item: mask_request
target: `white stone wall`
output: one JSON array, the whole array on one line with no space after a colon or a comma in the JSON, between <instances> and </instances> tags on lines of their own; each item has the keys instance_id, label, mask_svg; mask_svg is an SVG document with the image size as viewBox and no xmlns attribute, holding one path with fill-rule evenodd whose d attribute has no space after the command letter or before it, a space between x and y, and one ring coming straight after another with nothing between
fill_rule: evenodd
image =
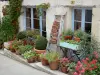
<instances>
[{"instance_id":1,"label":"white stone wall","mask_svg":"<svg viewBox=\"0 0 100 75\"><path fill-rule=\"evenodd\" d=\"M55 16L55 14L58 14L54 12L60 12L64 10L56 10L56 7L55 6L59 5L68 6L66 7L67 11L65 17L65 26L64 24L65 28L64 26L65 29L72 28L72 8L75 7L91 7L91 9L93 7L93 14L92 21L92 34L96 36L100 42L100 14L99 16L100 10L100 0L75 0L75 4L72 5L71 2L71 0L24 0L23 3L24 8L26 6L34 6L38 5L42 3L48 3L49 2L51 6L47 11L46 19L46 23L47 37L49 40L51 30ZM19 19L20 21L20 31L23 31L24 29L24 15L23 13ZM6 4L5 2L0 2L0 16L2 16L1 11L2 6ZM93 6L95 6L97 7L95 8L94 8ZM22 10L23 12L23 7Z\"/></svg>"}]
</instances>

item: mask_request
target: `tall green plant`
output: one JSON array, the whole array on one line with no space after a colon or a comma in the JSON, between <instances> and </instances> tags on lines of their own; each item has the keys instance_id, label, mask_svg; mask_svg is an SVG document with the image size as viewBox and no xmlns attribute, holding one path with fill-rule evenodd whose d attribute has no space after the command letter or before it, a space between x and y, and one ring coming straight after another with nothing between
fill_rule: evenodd
<instances>
[{"instance_id":1,"label":"tall green plant","mask_svg":"<svg viewBox=\"0 0 100 75\"><path fill-rule=\"evenodd\" d=\"M91 37L88 35L84 35L84 39L80 42L79 49L80 51L81 49L82 55L83 57L87 57L87 56L91 58L91 54L95 51L98 51L100 48L99 47L99 43L93 38L95 37ZM91 39L90 40L90 38L91 38Z\"/></svg>"},{"instance_id":2,"label":"tall green plant","mask_svg":"<svg viewBox=\"0 0 100 75\"><path fill-rule=\"evenodd\" d=\"M4 41L8 41L13 39L14 35L14 28L11 23L11 20L9 15L7 15L3 17L2 20L2 24L0 26L0 39L2 39Z\"/></svg>"},{"instance_id":3,"label":"tall green plant","mask_svg":"<svg viewBox=\"0 0 100 75\"><path fill-rule=\"evenodd\" d=\"M18 33L19 28L19 24L18 19L21 14L21 12L22 4L23 0L9 0L9 9L10 13L9 14L11 18L11 22L14 27L15 31L15 34Z\"/></svg>"}]
</instances>

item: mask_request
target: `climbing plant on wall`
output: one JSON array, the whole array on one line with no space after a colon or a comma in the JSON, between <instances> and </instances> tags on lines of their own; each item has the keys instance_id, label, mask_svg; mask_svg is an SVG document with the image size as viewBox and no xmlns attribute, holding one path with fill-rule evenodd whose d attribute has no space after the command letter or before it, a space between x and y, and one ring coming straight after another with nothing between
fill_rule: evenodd
<instances>
[{"instance_id":1,"label":"climbing plant on wall","mask_svg":"<svg viewBox=\"0 0 100 75\"><path fill-rule=\"evenodd\" d=\"M40 16L44 13L40 10L42 9L43 10L47 10L50 6L50 4L48 3L43 3L41 4L36 6L37 11L39 16Z\"/></svg>"},{"instance_id":2,"label":"climbing plant on wall","mask_svg":"<svg viewBox=\"0 0 100 75\"><path fill-rule=\"evenodd\" d=\"M15 34L18 33L19 29L19 23L18 19L21 14L21 12L22 4L23 0L9 0L9 13L10 11L9 15L11 19L11 22L14 27L15 30Z\"/></svg>"}]
</instances>

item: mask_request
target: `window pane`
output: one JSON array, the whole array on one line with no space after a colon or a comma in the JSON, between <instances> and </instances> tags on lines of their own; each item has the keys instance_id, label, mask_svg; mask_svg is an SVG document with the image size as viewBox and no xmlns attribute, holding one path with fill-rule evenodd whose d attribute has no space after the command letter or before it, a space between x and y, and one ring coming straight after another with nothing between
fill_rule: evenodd
<instances>
[{"instance_id":1,"label":"window pane","mask_svg":"<svg viewBox=\"0 0 100 75\"><path fill-rule=\"evenodd\" d=\"M45 38L46 36L46 32L42 31L42 34Z\"/></svg>"},{"instance_id":2,"label":"window pane","mask_svg":"<svg viewBox=\"0 0 100 75\"><path fill-rule=\"evenodd\" d=\"M81 17L82 11L81 9L76 9L75 8L74 13L75 20L81 21Z\"/></svg>"},{"instance_id":3,"label":"window pane","mask_svg":"<svg viewBox=\"0 0 100 75\"><path fill-rule=\"evenodd\" d=\"M43 11L42 19L46 19L46 11Z\"/></svg>"},{"instance_id":4,"label":"window pane","mask_svg":"<svg viewBox=\"0 0 100 75\"><path fill-rule=\"evenodd\" d=\"M39 16L37 12L36 8L33 8L33 15L34 13L33 18L39 18Z\"/></svg>"},{"instance_id":5,"label":"window pane","mask_svg":"<svg viewBox=\"0 0 100 75\"><path fill-rule=\"evenodd\" d=\"M46 21L44 20L42 20L42 30L45 31L46 31Z\"/></svg>"},{"instance_id":6,"label":"window pane","mask_svg":"<svg viewBox=\"0 0 100 75\"><path fill-rule=\"evenodd\" d=\"M85 23L85 32L90 33L91 33L91 23Z\"/></svg>"},{"instance_id":7,"label":"window pane","mask_svg":"<svg viewBox=\"0 0 100 75\"><path fill-rule=\"evenodd\" d=\"M34 27L35 29L39 29L40 28L39 21L38 19L34 19Z\"/></svg>"},{"instance_id":8,"label":"window pane","mask_svg":"<svg viewBox=\"0 0 100 75\"><path fill-rule=\"evenodd\" d=\"M80 29L81 27L81 22L74 22L74 30Z\"/></svg>"},{"instance_id":9,"label":"window pane","mask_svg":"<svg viewBox=\"0 0 100 75\"><path fill-rule=\"evenodd\" d=\"M31 20L32 19L26 18L26 29L31 29Z\"/></svg>"},{"instance_id":10,"label":"window pane","mask_svg":"<svg viewBox=\"0 0 100 75\"><path fill-rule=\"evenodd\" d=\"M85 21L87 22L91 22L92 20L92 10L86 10L85 13Z\"/></svg>"},{"instance_id":11,"label":"window pane","mask_svg":"<svg viewBox=\"0 0 100 75\"><path fill-rule=\"evenodd\" d=\"M26 17L32 18L31 17L31 9L30 8L26 8Z\"/></svg>"}]
</instances>

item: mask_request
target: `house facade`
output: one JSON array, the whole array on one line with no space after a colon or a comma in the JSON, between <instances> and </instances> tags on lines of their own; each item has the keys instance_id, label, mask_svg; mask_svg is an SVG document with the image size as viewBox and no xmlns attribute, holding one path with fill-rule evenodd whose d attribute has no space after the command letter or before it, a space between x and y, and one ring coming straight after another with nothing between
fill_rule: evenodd
<instances>
[{"instance_id":1,"label":"house facade","mask_svg":"<svg viewBox=\"0 0 100 75\"><path fill-rule=\"evenodd\" d=\"M100 0L28 0L30 1L26 0L23 0L23 4L21 5L23 5L22 10L23 14L21 15L19 19L20 23L20 31L32 29L39 29L41 34L42 35L48 38L47 39L51 38L50 37L51 30L53 23L55 19L55 18L63 16L63 22L64 20L63 28L64 30L69 29L69 28L73 30L73 31L78 29L80 28L84 31L88 33L92 33L90 34L96 37L95 38L100 42L100 7L99 3L100 5ZM38 5L42 3L50 3L50 8L48 10L44 11L43 10L43 15L38 17L37 14L38 16L36 9L36 5Z\"/></svg>"}]
</instances>

